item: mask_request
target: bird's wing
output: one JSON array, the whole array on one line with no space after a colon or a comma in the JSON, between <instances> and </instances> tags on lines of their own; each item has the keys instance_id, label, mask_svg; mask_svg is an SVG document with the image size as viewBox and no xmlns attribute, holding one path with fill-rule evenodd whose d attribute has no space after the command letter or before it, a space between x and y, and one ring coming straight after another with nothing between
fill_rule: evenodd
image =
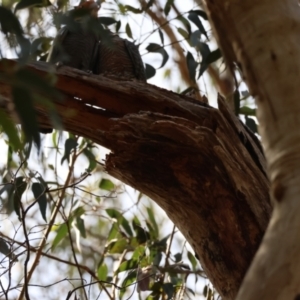
<instances>
[{"instance_id":1,"label":"bird's wing","mask_svg":"<svg viewBox=\"0 0 300 300\"><path fill-rule=\"evenodd\" d=\"M61 52L62 46L63 43L66 37L69 32L69 30L66 25L58 31L57 35L54 40L48 56L47 58L47 62L54 63L56 63L59 58Z\"/></svg>"},{"instance_id":2,"label":"bird's wing","mask_svg":"<svg viewBox=\"0 0 300 300\"><path fill-rule=\"evenodd\" d=\"M139 80L144 81L146 81L146 77L144 65L138 49L136 45L133 43L127 40L124 40L125 47L128 53L133 65L136 78Z\"/></svg>"}]
</instances>

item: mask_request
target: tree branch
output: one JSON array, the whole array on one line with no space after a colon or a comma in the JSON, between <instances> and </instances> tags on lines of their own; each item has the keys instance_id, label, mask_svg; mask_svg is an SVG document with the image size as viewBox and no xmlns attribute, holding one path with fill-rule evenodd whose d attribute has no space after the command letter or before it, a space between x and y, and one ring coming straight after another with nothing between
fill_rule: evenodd
<instances>
[{"instance_id":1,"label":"tree branch","mask_svg":"<svg viewBox=\"0 0 300 300\"><path fill-rule=\"evenodd\" d=\"M256 251L268 224L272 208L269 198L269 182L266 176L265 161L256 137L227 109L226 104L219 98L219 110L185 96L147 84L133 81L117 81L68 68L63 67L56 71L57 79L56 87L65 95L64 101L54 101L66 130L89 138L113 151L107 156L106 169L108 173L151 197L157 204L163 208L170 218L181 231L196 252L207 275L224 299L233 299L236 295L244 275ZM31 64L26 67L45 78L50 67L45 63L40 62ZM2 106L10 101L10 85L1 76L0 88L3 99ZM45 107L36 102L36 107L41 125L50 125ZM7 60L5 64L0 62L0 75L7 72ZM11 71L17 62L9 61Z\"/></svg>"}]
</instances>

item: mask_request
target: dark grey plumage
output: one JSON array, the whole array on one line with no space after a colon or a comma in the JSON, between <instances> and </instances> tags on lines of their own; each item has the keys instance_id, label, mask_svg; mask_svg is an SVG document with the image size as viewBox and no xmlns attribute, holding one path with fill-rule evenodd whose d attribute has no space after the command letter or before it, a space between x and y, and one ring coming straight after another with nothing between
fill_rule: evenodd
<instances>
[{"instance_id":1,"label":"dark grey plumage","mask_svg":"<svg viewBox=\"0 0 300 300\"><path fill-rule=\"evenodd\" d=\"M99 39L91 27L91 24L97 24L97 13L100 7L93 1L85 1L69 13L71 14L79 10L86 10L87 14L86 18L76 20L69 20L71 25L67 25L59 30L59 31L53 42L53 44L48 56L47 62L54 64L67 66L91 72L94 66L94 56L98 48L98 41ZM51 133L53 129L47 128L40 128L40 132L45 133Z\"/></svg>"},{"instance_id":2,"label":"dark grey plumage","mask_svg":"<svg viewBox=\"0 0 300 300\"><path fill-rule=\"evenodd\" d=\"M48 57L47 61L51 63L58 63L82 70L92 70L92 63L94 59L93 56L96 52L98 38L93 30L92 25L96 24L98 10L100 8L97 3L92 0L84 1L72 11L69 12L69 24L60 29L54 41ZM82 13L77 17L76 19L76 13ZM86 14L82 14L85 10Z\"/></svg>"},{"instance_id":3,"label":"dark grey plumage","mask_svg":"<svg viewBox=\"0 0 300 300\"><path fill-rule=\"evenodd\" d=\"M52 49L50 51L47 61L54 64L58 63L60 64L87 71L91 71L93 67L92 65L94 52L96 51L97 41L98 40L94 33L90 31L86 31L79 27L77 31L73 31L65 25L58 33L53 43Z\"/></svg>"},{"instance_id":4,"label":"dark grey plumage","mask_svg":"<svg viewBox=\"0 0 300 300\"><path fill-rule=\"evenodd\" d=\"M137 46L133 43L125 39L121 38L117 35L107 31L102 33L97 52L95 59L94 67L93 72L96 74L102 74L107 77L122 80L128 80L135 79L146 82L146 76L144 66Z\"/></svg>"}]
</instances>

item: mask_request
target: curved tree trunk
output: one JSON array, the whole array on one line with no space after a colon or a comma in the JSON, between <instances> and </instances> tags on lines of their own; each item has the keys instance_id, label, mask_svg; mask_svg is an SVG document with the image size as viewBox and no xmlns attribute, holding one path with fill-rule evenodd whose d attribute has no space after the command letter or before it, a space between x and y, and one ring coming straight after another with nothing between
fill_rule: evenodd
<instances>
[{"instance_id":1,"label":"curved tree trunk","mask_svg":"<svg viewBox=\"0 0 300 300\"><path fill-rule=\"evenodd\" d=\"M299 199L300 189L300 159L299 155L300 147L299 129L300 125L299 77L300 71L300 11L298 1L290 0L265 0L261 1L245 0L214 1L206 0L207 9L214 28L219 38L219 42L229 64L235 62L240 65L251 92L256 99L262 139L268 164L268 170L271 181L271 192L275 205L274 213L262 244L247 275L237 298L241 300L254 299L299 299L300 295L300 217L300 203Z\"/></svg>"},{"instance_id":2,"label":"curved tree trunk","mask_svg":"<svg viewBox=\"0 0 300 300\"><path fill-rule=\"evenodd\" d=\"M254 255L266 229L272 209L268 196L269 182L266 176L265 161L256 137L229 111L223 101L219 98L219 110L185 96L161 89L151 85L132 81L119 83L103 77L91 75L69 68L60 68L57 72L58 80L56 86L66 96L64 101L54 101L58 112L61 116L65 129L89 138L112 150L106 161L106 169L108 173L146 194L159 204L184 235L197 254L207 275L224 299L234 299L247 269ZM4 108L9 100L11 83L5 81L6 76L2 76L0 82L1 95L7 100L1 103ZM48 71L48 65L40 62L26 67L45 77ZM36 103L41 125L49 125L46 109ZM0 73L9 75L14 64L11 60L0 63Z\"/></svg>"}]
</instances>

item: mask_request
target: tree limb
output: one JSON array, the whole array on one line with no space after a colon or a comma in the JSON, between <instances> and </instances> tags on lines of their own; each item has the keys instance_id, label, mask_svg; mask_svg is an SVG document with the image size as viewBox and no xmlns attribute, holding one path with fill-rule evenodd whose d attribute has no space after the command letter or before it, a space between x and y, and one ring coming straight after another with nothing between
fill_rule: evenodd
<instances>
[{"instance_id":1,"label":"tree limb","mask_svg":"<svg viewBox=\"0 0 300 300\"><path fill-rule=\"evenodd\" d=\"M63 67L56 71L57 81L56 86L65 96L64 101L54 101L66 130L87 137L111 150L106 161L106 169L108 173L151 197L157 204L163 208L170 218L181 231L192 246L200 260L206 274L224 299L233 299L236 295L244 275L259 245L267 226L272 208L269 198L269 182L266 176L265 161L258 141L227 108L225 103L219 98L219 110L185 96L147 84L133 81L117 81L68 68ZM46 63L36 62L26 67L44 78L51 68ZM0 84L1 96L7 100L2 102L2 106L9 102L11 84L5 82L5 76L0 76L1 80ZM47 117L47 109L37 102L36 107L41 125L51 125ZM18 64L14 60L0 64L0 75L8 72L7 63L11 64L10 71Z\"/></svg>"}]
</instances>

